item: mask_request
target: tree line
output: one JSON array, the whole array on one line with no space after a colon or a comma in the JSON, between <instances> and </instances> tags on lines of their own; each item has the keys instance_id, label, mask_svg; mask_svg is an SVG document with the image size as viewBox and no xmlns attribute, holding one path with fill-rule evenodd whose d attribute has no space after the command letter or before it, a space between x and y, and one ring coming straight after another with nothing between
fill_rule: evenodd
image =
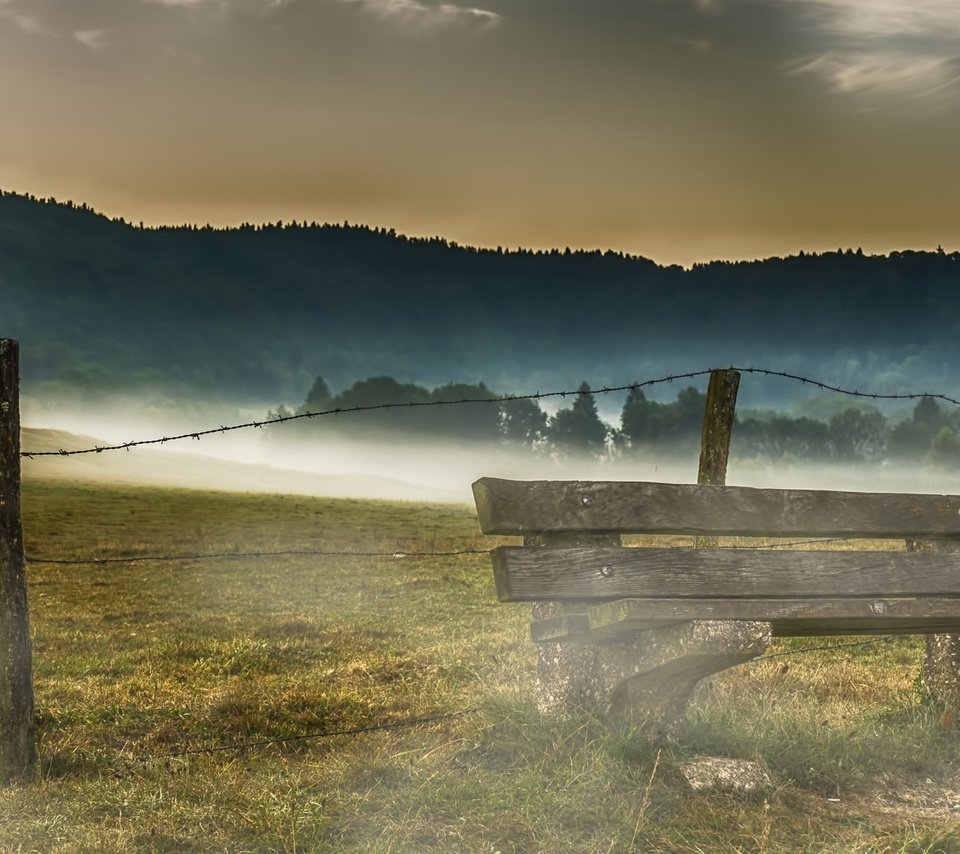
<instances>
[{"instance_id":1,"label":"tree line","mask_svg":"<svg viewBox=\"0 0 960 854\"><path fill-rule=\"evenodd\" d=\"M787 353L794 371L815 377L827 372L848 386L876 378L878 387L900 387L908 381L938 388L952 381L950 366L960 362L960 340L954 330L960 282L960 252L895 252L877 257L848 249L747 262L711 262L688 270L609 250L470 248L439 238L408 238L389 229L346 223L270 223L221 229L199 226L145 228L102 216L86 205L0 192L0 302L4 335L24 342L24 386L54 396L110 396L118 387L209 401L213 396L251 408L265 401L300 399L319 367L337 388L388 369L394 376L426 376L440 362L446 378L473 384L478 376L511 376L519 365L539 365L541 381L553 385L580 371L602 382L614 376L658 375L679 364L780 365Z\"/></svg>"},{"instance_id":2,"label":"tree line","mask_svg":"<svg viewBox=\"0 0 960 854\"><path fill-rule=\"evenodd\" d=\"M450 383L431 389L383 375L359 381L334 395L323 377L317 377L303 404L292 411L282 406L270 415L280 417L334 411L321 418L299 420L290 426L302 438L330 432L356 438L401 440L412 438L502 445L548 458L591 457L596 459L694 452L699 444L707 395L691 385L680 390L672 402L649 400L642 388L631 388L621 409L619 424L614 427L600 418L594 393L584 381L568 403L552 414L545 412L537 399L513 399L499 395L484 384ZM875 407L863 403L837 408L826 418L769 410L744 409L738 412L732 442L732 454L769 462L799 461L810 462L873 463L891 459L960 469L960 409L947 408L931 396L924 396L906 417L891 419ZM491 401L439 406L442 401ZM383 404L409 404L414 406L380 409Z\"/></svg>"}]
</instances>

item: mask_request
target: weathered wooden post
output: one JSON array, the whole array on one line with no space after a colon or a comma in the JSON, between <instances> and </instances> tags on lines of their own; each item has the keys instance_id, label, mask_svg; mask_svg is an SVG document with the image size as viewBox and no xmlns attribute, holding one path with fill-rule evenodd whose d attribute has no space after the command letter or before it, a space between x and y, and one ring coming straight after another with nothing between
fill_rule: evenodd
<instances>
[{"instance_id":1,"label":"weathered wooden post","mask_svg":"<svg viewBox=\"0 0 960 854\"><path fill-rule=\"evenodd\" d=\"M20 444L18 346L16 341L0 338L0 784L32 778L35 767L35 726L32 681L32 658L30 641L20 505Z\"/></svg>"},{"instance_id":2,"label":"weathered wooden post","mask_svg":"<svg viewBox=\"0 0 960 854\"><path fill-rule=\"evenodd\" d=\"M701 445L697 484L725 485L732 429L735 418L736 402L740 378L739 372L732 370L714 370L710 374L701 440ZM719 537L698 537L695 542L697 548L716 548L719 544Z\"/></svg>"},{"instance_id":3,"label":"weathered wooden post","mask_svg":"<svg viewBox=\"0 0 960 854\"><path fill-rule=\"evenodd\" d=\"M702 433L698 477L698 484L725 485L730 443L735 416L736 404L740 375L736 370L713 370L710 375Z\"/></svg>"}]
</instances>

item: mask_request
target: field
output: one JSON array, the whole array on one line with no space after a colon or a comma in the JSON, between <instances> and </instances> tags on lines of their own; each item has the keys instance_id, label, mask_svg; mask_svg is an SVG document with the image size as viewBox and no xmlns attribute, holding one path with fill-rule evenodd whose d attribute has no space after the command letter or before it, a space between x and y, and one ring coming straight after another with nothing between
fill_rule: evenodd
<instances>
[{"instance_id":1,"label":"field","mask_svg":"<svg viewBox=\"0 0 960 854\"><path fill-rule=\"evenodd\" d=\"M541 716L533 705L534 648L528 639L528 608L496 603L487 556L363 557L317 555L246 559L148 561L109 565L29 565L41 774L37 784L0 790L0 851L21 852L147 851L618 852L630 851L907 852L960 851L960 750L952 719L925 702L916 680L923 639L911 638L769 658L727 672L703 686L690 710L688 734L679 744L651 744L636 730L591 717L560 719ZM489 547L469 506L378 502L30 480L22 493L27 554L46 559L265 550L439 551ZM678 771L681 762L702 752L762 760L776 781L775 793L758 801L688 793ZM820 641L779 641L771 652L795 652Z\"/></svg>"}]
</instances>

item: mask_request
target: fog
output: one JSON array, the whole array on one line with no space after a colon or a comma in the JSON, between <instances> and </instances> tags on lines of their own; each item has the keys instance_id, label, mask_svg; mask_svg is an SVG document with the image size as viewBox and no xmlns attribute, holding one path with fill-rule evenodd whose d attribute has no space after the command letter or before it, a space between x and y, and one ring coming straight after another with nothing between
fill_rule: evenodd
<instances>
[{"instance_id":1,"label":"fog","mask_svg":"<svg viewBox=\"0 0 960 854\"><path fill-rule=\"evenodd\" d=\"M626 455L613 459L551 459L529 452L501 447L407 438L385 441L360 440L319 431L307 435L295 422L266 429L253 428L131 449L64 457L24 459L24 479L50 478L238 491L449 502L472 502L471 483L481 476L527 479L635 480L683 483L696 483L698 456L695 448L679 454ZM746 486L896 492L960 493L960 476L920 465L813 465L787 461L773 464L738 457L735 436L726 482ZM25 451L53 451L145 440L234 423L231 419L207 422L120 418L116 413L25 417L22 444Z\"/></svg>"}]
</instances>

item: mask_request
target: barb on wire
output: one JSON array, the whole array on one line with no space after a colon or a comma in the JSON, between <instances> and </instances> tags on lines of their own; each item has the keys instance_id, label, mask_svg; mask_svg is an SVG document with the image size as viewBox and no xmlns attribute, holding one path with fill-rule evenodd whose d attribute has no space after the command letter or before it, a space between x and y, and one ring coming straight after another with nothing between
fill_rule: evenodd
<instances>
[{"instance_id":1,"label":"barb on wire","mask_svg":"<svg viewBox=\"0 0 960 854\"><path fill-rule=\"evenodd\" d=\"M250 748L285 743L342 736L353 736L371 732L412 727L476 713L480 708L472 707L455 711L412 718L360 727L330 731L315 732L290 736L233 743L208 747L184 748L153 755L146 755L135 757L139 761L163 760L182 756L242 750Z\"/></svg>"},{"instance_id":2,"label":"barb on wire","mask_svg":"<svg viewBox=\"0 0 960 854\"><path fill-rule=\"evenodd\" d=\"M244 559L253 558L296 556L370 557L389 558L450 557L472 555L487 555L491 553L491 549L469 549L423 552L400 550L389 551L315 550L248 551L126 556L118 557L66 558L48 558L25 555L25 562L37 565L92 565L125 564L144 562L192 561L238 558Z\"/></svg>"},{"instance_id":3,"label":"barb on wire","mask_svg":"<svg viewBox=\"0 0 960 854\"><path fill-rule=\"evenodd\" d=\"M199 440L207 436L251 428L260 428L293 421L353 413L405 408L436 407L472 404L500 404L520 400L539 400L580 394L580 390L561 390L525 394L443 400L358 405L350 407L339 407L313 412L305 412L257 421L253 421L162 437L72 450L61 449L53 451L21 451L21 457L30 459L41 457L86 455L153 445L160 445L185 439ZM960 400L941 393L874 393L847 389L818 380L792 373L763 368L730 366L731 371L783 378L814 386L820 389L855 397L882 400L911 400L929 397L960 406ZM685 379L692 379L708 375L715 369L705 369L674 374L619 386L605 386L590 390L595 396L638 389Z\"/></svg>"}]
</instances>

